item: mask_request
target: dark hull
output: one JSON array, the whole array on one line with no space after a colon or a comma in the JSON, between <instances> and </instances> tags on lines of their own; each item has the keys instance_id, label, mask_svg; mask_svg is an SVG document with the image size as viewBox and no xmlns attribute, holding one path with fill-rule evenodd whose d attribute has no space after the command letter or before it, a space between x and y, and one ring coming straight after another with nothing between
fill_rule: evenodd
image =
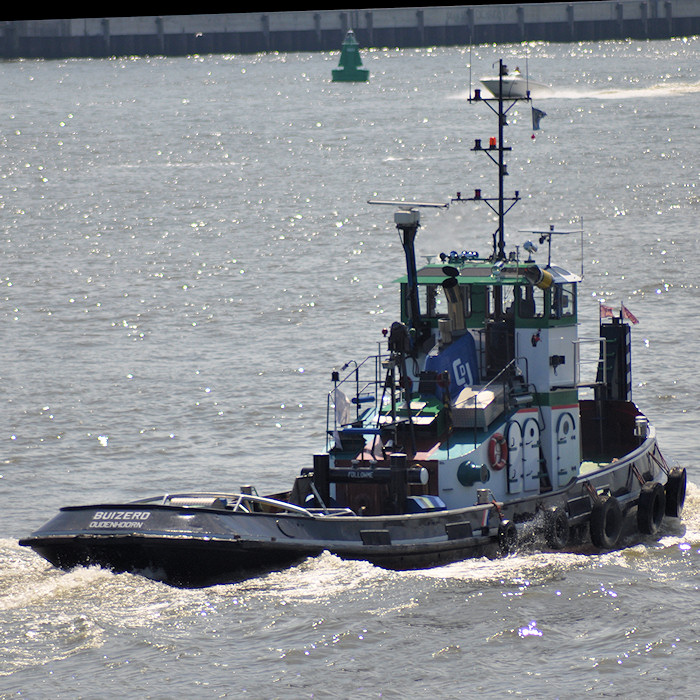
<instances>
[{"instance_id":1,"label":"dark hull","mask_svg":"<svg viewBox=\"0 0 700 700\"><path fill-rule=\"evenodd\" d=\"M330 518L260 513L242 514L203 509L122 504L118 505L67 508L33 535L20 541L59 568L66 570L79 566L98 565L115 571L136 573L177 586L193 587L240 580L267 571L284 568L326 550L344 559L364 560L383 568L398 570L427 568L479 555L494 555L505 543L498 521L475 532L469 523L467 510L400 517L372 518L344 517ZM128 532L115 527L108 532L90 531L97 512L125 515L143 514L144 521L125 520L121 523L149 523L149 529Z\"/></svg>"},{"instance_id":2,"label":"dark hull","mask_svg":"<svg viewBox=\"0 0 700 700\"><path fill-rule=\"evenodd\" d=\"M67 571L79 566L96 565L120 573L134 573L178 587L199 587L242 580L263 572L286 568L321 550L307 552L246 546L230 542L221 542L190 537L166 538L155 536L125 535L121 537L82 536L37 538L22 542L57 567Z\"/></svg>"},{"instance_id":3,"label":"dark hull","mask_svg":"<svg viewBox=\"0 0 700 700\"><path fill-rule=\"evenodd\" d=\"M188 537L171 539L154 536L127 535L123 537L73 537L37 538L21 542L59 568L69 570L79 566L97 565L119 573L134 573L178 587L199 587L238 581L266 572L283 569L328 550L324 546L302 545L286 548L253 544L241 544ZM358 551L356 547L337 548L334 554L346 559L364 560L382 568L397 570L429 568L475 556L479 552L495 548L479 545L472 540L468 542L453 543L427 547L413 546L377 546Z\"/></svg>"}]
</instances>

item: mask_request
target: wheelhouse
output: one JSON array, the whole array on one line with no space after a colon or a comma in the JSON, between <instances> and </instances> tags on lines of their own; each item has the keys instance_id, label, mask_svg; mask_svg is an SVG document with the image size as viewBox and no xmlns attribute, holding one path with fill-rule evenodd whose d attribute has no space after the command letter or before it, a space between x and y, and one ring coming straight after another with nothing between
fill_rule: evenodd
<instances>
[{"instance_id":1,"label":"wheelhouse","mask_svg":"<svg viewBox=\"0 0 700 700\"><path fill-rule=\"evenodd\" d=\"M401 287L401 319L404 324L411 326L417 352L429 353L439 346L446 346L467 333L473 336L479 355L479 377L473 377L475 382L491 378L518 357L527 357L527 344L542 342L546 334L571 329L566 334L572 343L576 340L571 334L577 326L577 287L579 277L555 266L542 270L530 262L509 262L494 265L491 261L452 255L443 259L444 264L428 264L417 271L416 279L418 312L413 320L411 312L411 293L408 275L399 279Z\"/></svg>"}]
</instances>

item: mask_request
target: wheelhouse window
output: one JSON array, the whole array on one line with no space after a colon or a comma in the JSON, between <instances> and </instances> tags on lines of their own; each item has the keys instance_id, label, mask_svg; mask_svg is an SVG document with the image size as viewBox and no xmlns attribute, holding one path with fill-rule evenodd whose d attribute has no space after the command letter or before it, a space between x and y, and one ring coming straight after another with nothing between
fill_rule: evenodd
<instances>
[{"instance_id":1,"label":"wheelhouse window","mask_svg":"<svg viewBox=\"0 0 700 700\"><path fill-rule=\"evenodd\" d=\"M551 291L552 295L551 318L562 318L571 317L576 314L576 303L575 286L572 282L565 284L555 284Z\"/></svg>"},{"instance_id":2,"label":"wheelhouse window","mask_svg":"<svg viewBox=\"0 0 700 700\"><path fill-rule=\"evenodd\" d=\"M547 291L531 285L525 285L517 288L518 316L523 319L538 318L542 318L545 316Z\"/></svg>"},{"instance_id":3,"label":"wheelhouse window","mask_svg":"<svg viewBox=\"0 0 700 700\"><path fill-rule=\"evenodd\" d=\"M441 284L424 286L424 297L421 301L421 308L423 319L430 320L449 317L449 305L447 296ZM451 293L456 295L461 299L466 317L471 316L471 302L470 287L465 285L456 285Z\"/></svg>"}]
</instances>

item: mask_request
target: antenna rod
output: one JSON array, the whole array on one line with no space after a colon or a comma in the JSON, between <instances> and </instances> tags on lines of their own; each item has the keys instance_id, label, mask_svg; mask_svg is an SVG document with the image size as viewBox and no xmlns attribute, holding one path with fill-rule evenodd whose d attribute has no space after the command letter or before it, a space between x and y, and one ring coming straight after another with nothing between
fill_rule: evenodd
<instances>
[{"instance_id":1,"label":"antenna rod","mask_svg":"<svg viewBox=\"0 0 700 700\"><path fill-rule=\"evenodd\" d=\"M503 77L504 71L503 60L499 59L499 87L498 110L498 118L499 122L498 129L499 179L498 212L498 251L494 250L495 258L499 260L505 259L504 226L504 160L503 137L503 130L505 119L505 114L503 110Z\"/></svg>"}]
</instances>

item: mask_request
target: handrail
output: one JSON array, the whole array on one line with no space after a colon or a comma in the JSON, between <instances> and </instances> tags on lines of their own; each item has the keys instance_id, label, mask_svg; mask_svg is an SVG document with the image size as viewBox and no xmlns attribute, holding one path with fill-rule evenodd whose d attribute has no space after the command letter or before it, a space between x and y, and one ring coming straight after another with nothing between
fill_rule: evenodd
<instances>
[{"instance_id":1,"label":"handrail","mask_svg":"<svg viewBox=\"0 0 700 700\"><path fill-rule=\"evenodd\" d=\"M576 366L579 373L576 383L576 387L594 387L600 384L597 379L599 371L602 377L602 384L606 386L608 379L608 370L604 348L606 342L606 338L598 336L579 336L574 342L578 356ZM589 343L597 342L599 347L597 360L582 360L580 354L580 348L584 342ZM593 382L581 382L579 369L583 364L596 366L596 368Z\"/></svg>"},{"instance_id":2,"label":"handrail","mask_svg":"<svg viewBox=\"0 0 700 700\"><path fill-rule=\"evenodd\" d=\"M307 509L297 505L271 498L251 494L241 493L196 492L188 493L166 494L162 496L135 501L132 503L144 504L151 503L159 505L167 505L175 499L194 498L218 498L225 499L227 508L237 512L250 512L254 509L247 507L254 504L265 505L277 508L307 517L313 518L315 516Z\"/></svg>"},{"instance_id":3,"label":"handrail","mask_svg":"<svg viewBox=\"0 0 700 700\"><path fill-rule=\"evenodd\" d=\"M327 410L326 433L327 447L329 447L334 433L349 423L339 424L337 412L334 408L335 402L337 396L336 391L353 383L357 394L356 399L365 391L371 388L378 414L381 410L380 401L380 391L386 382L380 375L381 360L389 357L380 355L369 356L358 364L352 360L353 368L345 377L334 379L334 386L327 396ZM475 435L478 429L478 422L476 416L476 410L484 393L491 390L494 385L501 384L503 388L502 404L504 413L508 408L510 397L508 390L508 377L525 361L525 386L528 386L527 371L527 358L519 357L512 359L491 379L483 386L475 387L476 393L455 407L468 407L473 404L475 416L473 428ZM360 370L373 360L375 375L374 379L360 381ZM360 420L359 402L356 419Z\"/></svg>"},{"instance_id":4,"label":"handrail","mask_svg":"<svg viewBox=\"0 0 700 700\"><path fill-rule=\"evenodd\" d=\"M307 517L314 517L306 508L275 499L247 494L238 494L238 497L231 507L234 512L241 511L246 512L250 512L255 509L250 508L251 504L267 505Z\"/></svg>"},{"instance_id":5,"label":"handrail","mask_svg":"<svg viewBox=\"0 0 700 700\"><path fill-rule=\"evenodd\" d=\"M327 447L329 447L329 436L339 429L337 410L334 409L338 391L354 382L354 388L356 409L355 420L360 420L360 397L366 392L372 395L375 406L379 400L379 390L381 383L380 368L383 357L381 353L368 356L359 363L352 360L343 367L347 368L351 364L355 365L353 369L341 379L334 379L333 389L327 393L326 428ZM374 378L360 380L360 371L373 361Z\"/></svg>"}]
</instances>

